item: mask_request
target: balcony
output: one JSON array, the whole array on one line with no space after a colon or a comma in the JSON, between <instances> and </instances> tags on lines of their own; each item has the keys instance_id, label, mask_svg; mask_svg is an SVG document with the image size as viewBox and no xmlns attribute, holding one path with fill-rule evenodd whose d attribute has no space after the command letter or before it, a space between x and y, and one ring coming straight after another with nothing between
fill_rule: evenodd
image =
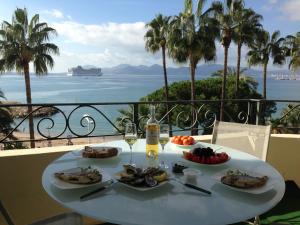
<instances>
[{"instance_id":1,"label":"balcony","mask_svg":"<svg viewBox=\"0 0 300 225\"><path fill-rule=\"evenodd\" d=\"M83 145L90 143L115 139L122 139L123 130L121 124L129 120L139 124L139 133L143 135L143 126L146 116L142 114L143 106L150 103L133 103L106 103L84 104L44 104L36 105L36 111L46 107L57 107L63 119L58 117L59 113L54 116L35 118L36 143L39 148L16 149L7 151L0 151L0 176L2 180L0 187L0 198L5 204L16 224L27 224L37 220L59 214L68 210L59 205L46 194L41 183L41 177L44 169L53 160L67 152ZM173 123L173 133L186 133L195 127L195 121L188 121L196 117L198 134L194 138L206 142L212 141L210 133L214 119L218 118L218 109L219 101L198 101L193 107L189 101L169 102L169 113L162 113L167 102L151 102L162 108L160 112L162 122L169 116L177 121ZM279 123L282 119L279 113L274 113L270 115L278 121L273 128L277 133L271 135L268 153L267 162L277 169L286 180L293 180L300 186L299 164L300 158L299 150L300 134L277 134L283 130L295 130L295 127L287 127ZM226 120L247 123L268 123L270 117L262 117L263 113L261 110L267 101L249 100L229 100L228 104L238 104L243 106L243 111L239 111L237 115L227 114ZM10 135L23 125L26 131L27 116L23 119L16 121L14 130L1 140L2 143L22 143L27 147L29 142L28 136L24 135L18 140L11 140ZM115 110L126 106L130 111L129 117L124 117L118 120L120 124L116 126L113 119L120 114L111 115L108 106ZM80 121L77 127L73 128L76 122L71 117L75 115L76 110L82 110L77 117ZM86 224L98 224L101 222L86 218ZM1 105L0 107L10 108L15 107L24 107L24 105ZM55 119L59 123L56 131L51 130L55 125ZM276 101L277 105L291 103L286 101ZM102 123L109 124L102 129L98 127ZM45 121L50 121L50 125L43 125ZM192 114L188 117L189 112L197 112L197 114ZM82 117L82 112L90 114ZM51 144L56 147L43 147ZM6 224L0 218L0 224ZM64 129L58 131L59 127Z\"/></svg>"}]
</instances>

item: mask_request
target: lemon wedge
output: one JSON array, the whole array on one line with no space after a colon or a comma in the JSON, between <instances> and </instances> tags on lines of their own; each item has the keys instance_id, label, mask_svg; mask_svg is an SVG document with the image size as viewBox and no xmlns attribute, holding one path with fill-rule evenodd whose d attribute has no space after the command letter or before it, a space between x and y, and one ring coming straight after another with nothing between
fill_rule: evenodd
<instances>
[{"instance_id":1,"label":"lemon wedge","mask_svg":"<svg viewBox=\"0 0 300 225\"><path fill-rule=\"evenodd\" d=\"M161 174L153 177L156 181L161 182L167 180L167 174L168 173L164 172Z\"/></svg>"}]
</instances>

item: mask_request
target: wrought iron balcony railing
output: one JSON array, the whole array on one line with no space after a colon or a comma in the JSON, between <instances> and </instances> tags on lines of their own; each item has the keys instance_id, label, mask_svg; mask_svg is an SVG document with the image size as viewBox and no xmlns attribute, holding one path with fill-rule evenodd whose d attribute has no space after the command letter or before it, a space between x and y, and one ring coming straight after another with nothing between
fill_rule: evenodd
<instances>
[{"instance_id":1,"label":"wrought iron balcony railing","mask_svg":"<svg viewBox=\"0 0 300 225\"><path fill-rule=\"evenodd\" d=\"M32 104L33 110L30 114L26 113L20 118L15 117L10 129L0 126L0 143L23 142L64 139L77 138L96 137L124 135L124 124L129 121L137 124L140 135L144 135L144 126L148 118L148 108L149 104L155 104L157 107L157 118L160 123L169 123L172 129L171 132L187 132L210 133L213 127L214 121L219 119L220 111L220 100L199 100L195 101L171 101L167 102L163 101L151 102L118 102L96 103L66 103ZM225 104L225 121L254 124L262 124L273 123L274 129L281 130L287 130L297 133L299 129L298 124L300 112L300 101L286 100L238 99L224 100ZM28 133L28 125L27 121L30 115L34 116L34 124L35 140L17 138L14 134L18 132ZM0 110L5 110L11 112L27 109L28 104L0 104ZM5 118L0 117L0 125L4 122ZM282 110L286 108L284 112Z\"/></svg>"}]
</instances>

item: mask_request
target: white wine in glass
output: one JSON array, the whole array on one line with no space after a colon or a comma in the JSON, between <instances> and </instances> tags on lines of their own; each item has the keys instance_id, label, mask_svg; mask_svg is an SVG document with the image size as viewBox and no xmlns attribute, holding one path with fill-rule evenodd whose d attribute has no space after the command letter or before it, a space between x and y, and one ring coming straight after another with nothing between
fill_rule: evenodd
<instances>
[{"instance_id":1,"label":"white wine in glass","mask_svg":"<svg viewBox=\"0 0 300 225\"><path fill-rule=\"evenodd\" d=\"M124 140L129 144L130 150L130 160L129 164L133 165L132 154L132 148L133 144L137 141L137 132L136 125L133 123L129 123L127 125L126 123L125 132Z\"/></svg>"},{"instance_id":2,"label":"white wine in glass","mask_svg":"<svg viewBox=\"0 0 300 225\"><path fill-rule=\"evenodd\" d=\"M164 150L165 146L169 141L169 125L167 124L161 124L160 126L160 130L159 141L162 147L162 152L164 155ZM166 169L169 167L167 166L169 165L165 164L164 160L161 160L160 165L161 168Z\"/></svg>"}]
</instances>

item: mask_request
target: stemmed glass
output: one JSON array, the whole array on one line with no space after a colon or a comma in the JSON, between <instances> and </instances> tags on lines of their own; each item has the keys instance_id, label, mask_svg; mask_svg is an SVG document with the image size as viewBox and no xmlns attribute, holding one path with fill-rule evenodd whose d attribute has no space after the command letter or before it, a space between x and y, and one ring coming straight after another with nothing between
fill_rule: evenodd
<instances>
[{"instance_id":1,"label":"stemmed glass","mask_svg":"<svg viewBox=\"0 0 300 225\"><path fill-rule=\"evenodd\" d=\"M167 124L160 124L160 132L159 141L162 147L162 154L164 154L164 150L165 146L169 141L169 125ZM160 163L160 167L164 169L167 169L168 167L167 163L166 165L165 163L163 159L162 159Z\"/></svg>"},{"instance_id":2,"label":"stemmed glass","mask_svg":"<svg viewBox=\"0 0 300 225\"><path fill-rule=\"evenodd\" d=\"M137 141L137 132L136 125L133 123L127 123L125 129L125 133L124 140L129 144L130 150L130 160L129 164L131 165L135 165L133 164L132 155L132 148L133 144Z\"/></svg>"}]
</instances>

